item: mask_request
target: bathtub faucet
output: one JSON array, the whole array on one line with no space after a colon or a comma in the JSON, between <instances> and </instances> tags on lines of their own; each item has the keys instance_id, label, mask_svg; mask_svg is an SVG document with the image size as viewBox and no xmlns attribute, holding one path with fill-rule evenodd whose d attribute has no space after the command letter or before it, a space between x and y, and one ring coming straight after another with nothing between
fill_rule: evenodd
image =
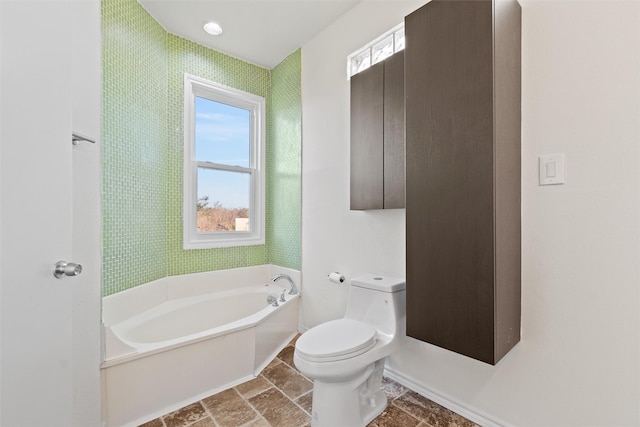
<instances>
[{"instance_id":1,"label":"bathtub faucet","mask_svg":"<svg viewBox=\"0 0 640 427\"><path fill-rule=\"evenodd\" d=\"M276 282L281 279L284 279L288 280L291 285L291 288L289 292L289 295L294 295L298 293L297 288L294 282L290 276L285 274L279 274L271 278L271 281L275 283Z\"/></svg>"}]
</instances>

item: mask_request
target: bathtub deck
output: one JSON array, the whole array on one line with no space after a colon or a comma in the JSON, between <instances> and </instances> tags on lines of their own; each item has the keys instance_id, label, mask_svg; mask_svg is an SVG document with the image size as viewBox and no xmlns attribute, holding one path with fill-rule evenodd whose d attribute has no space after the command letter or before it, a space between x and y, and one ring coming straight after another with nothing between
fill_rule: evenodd
<instances>
[{"instance_id":1,"label":"bathtub deck","mask_svg":"<svg viewBox=\"0 0 640 427\"><path fill-rule=\"evenodd\" d=\"M300 427L310 425L311 399L312 383L298 372L293 362L294 339L264 370L260 376L255 379L192 404L144 424L144 427L212 427L232 426L261 427ZM392 381L384 378L383 387L389 400L389 407L369 425L371 426L388 427L464 426L469 427L477 425L447 409Z\"/></svg>"}]
</instances>

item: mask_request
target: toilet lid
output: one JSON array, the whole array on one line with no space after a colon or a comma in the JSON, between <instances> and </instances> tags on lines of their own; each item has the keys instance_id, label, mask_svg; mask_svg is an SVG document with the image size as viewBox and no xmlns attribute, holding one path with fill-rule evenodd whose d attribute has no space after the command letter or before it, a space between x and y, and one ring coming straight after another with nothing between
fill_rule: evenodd
<instances>
[{"instance_id":1,"label":"toilet lid","mask_svg":"<svg viewBox=\"0 0 640 427\"><path fill-rule=\"evenodd\" d=\"M300 336L296 343L296 350L300 356L306 357L312 359L327 359L331 358L333 360L356 356L367 351L375 345L376 330L372 327L364 323L350 319L339 319L321 324L311 329Z\"/></svg>"}]
</instances>

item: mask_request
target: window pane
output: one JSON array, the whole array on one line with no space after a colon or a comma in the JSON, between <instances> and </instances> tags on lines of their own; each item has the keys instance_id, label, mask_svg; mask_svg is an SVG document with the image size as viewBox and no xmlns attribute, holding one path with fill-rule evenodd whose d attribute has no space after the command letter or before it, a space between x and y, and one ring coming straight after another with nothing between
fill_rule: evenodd
<instances>
[{"instance_id":1,"label":"window pane","mask_svg":"<svg viewBox=\"0 0 640 427\"><path fill-rule=\"evenodd\" d=\"M372 46L372 63L375 64L385 59L393 54L393 34L390 34L382 40Z\"/></svg>"},{"instance_id":2,"label":"window pane","mask_svg":"<svg viewBox=\"0 0 640 427\"><path fill-rule=\"evenodd\" d=\"M195 159L201 161L208 161L222 164L246 167L250 167L250 111L196 96L195 103L196 112L195 127Z\"/></svg>"},{"instance_id":3,"label":"window pane","mask_svg":"<svg viewBox=\"0 0 640 427\"><path fill-rule=\"evenodd\" d=\"M202 168L198 168L197 187L197 232L231 231L250 231L249 220L250 196L250 174L216 170Z\"/></svg>"},{"instance_id":4,"label":"window pane","mask_svg":"<svg viewBox=\"0 0 640 427\"><path fill-rule=\"evenodd\" d=\"M367 48L353 58L351 60L351 74L353 75L368 68L371 64L371 57L370 50L371 49Z\"/></svg>"},{"instance_id":5,"label":"window pane","mask_svg":"<svg viewBox=\"0 0 640 427\"><path fill-rule=\"evenodd\" d=\"M401 28L394 33L395 47L395 52L397 52L403 50L405 46L404 29L405 28Z\"/></svg>"}]
</instances>

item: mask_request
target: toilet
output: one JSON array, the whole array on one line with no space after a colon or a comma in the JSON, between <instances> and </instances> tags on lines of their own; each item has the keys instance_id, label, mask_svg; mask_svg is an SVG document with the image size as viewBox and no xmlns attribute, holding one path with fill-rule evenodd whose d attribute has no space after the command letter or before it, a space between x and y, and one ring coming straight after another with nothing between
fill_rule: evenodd
<instances>
[{"instance_id":1,"label":"toilet","mask_svg":"<svg viewBox=\"0 0 640 427\"><path fill-rule=\"evenodd\" d=\"M406 334L405 279L369 275L363 275L352 278L346 312L343 318L327 322L312 328L300 336L295 345L294 362L300 373L313 380L312 427L364 427L387 407L387 398L381 387L385 358L397 349L399 338Z\"/></svg>"}]
</instances>

